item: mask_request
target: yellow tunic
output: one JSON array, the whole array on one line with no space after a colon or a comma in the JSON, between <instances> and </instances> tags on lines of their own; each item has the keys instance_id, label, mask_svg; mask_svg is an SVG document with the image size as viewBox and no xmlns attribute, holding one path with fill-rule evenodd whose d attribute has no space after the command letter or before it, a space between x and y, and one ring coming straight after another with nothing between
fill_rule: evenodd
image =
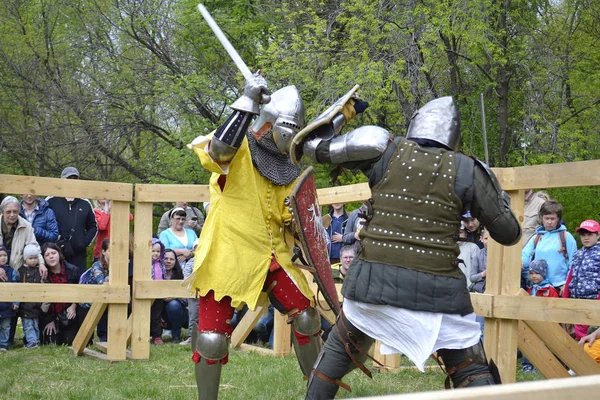
<instances>
[{"instance_id":1,"label":"yellow tunic","mask_svg":"<svg viewBox=\"0 0 600 400\"><path fill-rule=\"evenodd\" d=\"M232 297L232 307L239 308L245 302L252 311L259 305L266 305L269 299L262 291L273 253L278 262L291 277L304 295L314 304L312 292L302 271L291 264L293 240L283 227L291 221L291 215L284 202L293 187L293 183L287 186L278 186L261 176L253 165L246 137L230 163L224 166L217 164L209 155L205 149L209 142L208 138L202 143L194 145L193 149L199 157L203 167L212 173L210 180L210 211L202 231L195 257L194 272L187 280L193 293L197 289L202 297L213 289L217 301L226 296ZM222 192L218 182L221 175L226 181Z\"/></svg>"}]
</instances>

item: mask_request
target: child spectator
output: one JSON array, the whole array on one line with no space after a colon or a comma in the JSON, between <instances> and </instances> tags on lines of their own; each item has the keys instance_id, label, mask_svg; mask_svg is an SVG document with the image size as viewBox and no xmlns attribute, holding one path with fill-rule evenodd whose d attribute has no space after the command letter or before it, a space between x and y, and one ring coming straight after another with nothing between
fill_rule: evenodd
<instances>
[{"instance_id":1,"label":"child spectator","mask_svg":"<svg viewBox=\"0 0 600 400\"><path fill-rule=\"evenodd\" d=\"M595 300L600 298L600 244L598 244L600 233L600 224L594 220L584 220L576 231L579 233L583 247L576 252L573 258L567 281L563 295L565 298L588 299ZM574 324L576 339L579 340L586 335L589 326Z\"/></svg>"},{"instance_id":2,"label":"child spectator","mask_svg":"<svg viewBox=\"0 0 600 400\"><path fill-rule=\"evenodd\" d=\"M530 285L527 291L531 296L546 297L553 297L555 298L560 297L558 292L546 278L548 266L547 262L543 259L536 259L531 262L529 268L529 277Z\"/></svg>"},{"instance_id":3,"label":"child spectator","mask_svg":"<svg viewBox=\"0 0 600 400\"><path fill-rule=\"evenodd\" d=\"M153 238L152 241L152 255L151 276L152 280L166 280L166 270L163 261L165 252L165 248L163 244L159 239ZM150 331L153 344L158 345L164 344L162 337L162 328L161 321L162 319L163 299L155 299L151 307L151 322Z\"/></svg>"},{"instance_id":4,"label":"child spectator","mask_svg":"<svg viewBox=\"0 0 600 400\"><path fill-rule=\"evenodd\" d=\"M30 349L39 347L40 334L39 329L39 317L41 313L41 303L37 302L27 302L20 305L18 314L22 320L24 334L26 343L25 347ZM19 271L20 276L19 281L25 283L41 283L42 280L38 265L40 252L37 246L29 244L24 249L24 257L25 265Z\"/></svg>"},{"instance_id":5,"label":"child spectator","mask_svg":"<svg viewBox=\"0 0 600 400\"><path fill-rule=\"evenodd\" d=\"M192 334L195 324L197 329L198 319L198 298L194 297L188 299L188 318L189 322L188 327L188 338L180 343L182 345L190 345L192 341ZM183 274L185 280L192 274L194 267L194 257L187 260L183 267ZM194 255L197 248L200 239L195 239L192 250Z\"/></svg>"},{"instance_id":6,"label":"child spectator","mask_svg":"<svg viewBox=\"0 0 600 400\"><path fill-rule=\"evenodd\" d=\"M552 297L556 298L560 297L559 293L546 278L548 269L548 265L545 259L534 259L529 266L529 277L530 285L527 290L531 296L546 297ZM538 373L537 369L533 366L526 356L523 353L522 362L522 371L525 373Z\"/></svg>"},{"instance_id":7,"label":"child spectator","mask_svg":"<svg viewBox=\"0 0 600 400\"><path fill-rule=\"evenodd\" d=\"M20 306L18 302L13 303L9 302L0 302L0 352L8 350L10 330L11 326L11 319L16 316L16 312ZM7 282L18 282L18 273L9 265L8 258L8 249L4 246L0 245L0 267L5 273L7 278Z\"/></svg>"}]
</instances>

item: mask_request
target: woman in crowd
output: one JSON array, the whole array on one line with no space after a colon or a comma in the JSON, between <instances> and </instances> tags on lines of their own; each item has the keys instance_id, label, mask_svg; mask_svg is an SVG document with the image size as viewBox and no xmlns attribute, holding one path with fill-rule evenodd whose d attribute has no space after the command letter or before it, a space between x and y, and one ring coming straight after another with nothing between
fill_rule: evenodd
<instances>
[{"instance_id":1,"label":"woman in crowd","mask_svg":"<svg viewBox=\"0 0 600 400\"><path fill-rule=\"evenodd\" d=\"M179 207L175 207L171 211L169 215L171 222L171 227L161 232L159 238L165 247L169 249L173 249L180 264L193 257L193 244L198 237L192 229L184 228L187 214L183 208Z\"/></svg>"},{"instance_id":2,"label":"woman in crowd","mask_svg":"<svg viewBox=\"0 0 600 400\"><path fill-rule=\"evenodd\" d=\"M77 303L45 303L42 307L42 313L39 319L41 342L43 344L53 343L71 345L80 326L77 317ZM42 254L48 269L48 282L52 284L78 284L80 276L78 267L65 261L60 249L55 243L47 242L42 249Z\"/></svg>"},{"instance_id":3,"label":"woman in crowd","mask_svg":"<svg viewBox=\"0 0 600 400\"><path fill-rule=\"evenodd\" d=\"M36 240L34 230L30 223L25 219L19 216L20 208L20 204L17 198L13 196L7 196L1 201L0 206L2 213L0 216L0 244L4 245L8 250L9 254L9 264L17 272L24 264L23 251L26 245L31 244L40 247ZM43 260L40 255L39 262L39 267L42 278L46 278L46 268ZM0 273L0 281L6 281L4 274Z\"/></svg>"},{"instance_id":4,"label":"woman in crowd","mask_svg":"<svg viewBox=\"0 0 600 400\"><path fill-rule=\"evenodd\" d=\"M152 280L166 280L166 272L164 264L165 247L159 239L153 238L152 241L152 249L151 276ZM163 345L162 334L162 327L161 323L162 319L163 303L163 299L155 299L152 304L151 309L150 331L152 343L156 345Z\"/></svg>"},{"instance_id":5,"label":"woman in crowd","mask_svg":"<svg viewBox=\"0 0 600 400\"><path fill-rule=\"evenodd\" d=\"M183 327L187 327L188 323L187 298L164 298L163 318L167 324L167 329L170 329L172 333L172 342L177 343L181 342L181 331ZM166 249L163 260L166 272L165 280L183 280L183 272L176 255L175 251L171 249Z\"/></svg>"}]
</instances>

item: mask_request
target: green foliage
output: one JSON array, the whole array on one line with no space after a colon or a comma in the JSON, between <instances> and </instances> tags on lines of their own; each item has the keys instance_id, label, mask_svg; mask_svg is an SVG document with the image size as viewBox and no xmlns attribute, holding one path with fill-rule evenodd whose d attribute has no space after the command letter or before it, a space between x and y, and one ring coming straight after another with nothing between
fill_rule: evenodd
<instances>
[{"instance_id":1,"label":"green foliage","mask_svg":"<svg viewBox=\"0 0 600 400\"><path fill-rule=\"evenodd\" d=\"M261 69L273 90L294 83L305 99L308 121L315 117L358 82L361 96L371 104L364 114L350 122L346 130L373 123L402 136L414 111L433 97L453 95L462 113L463 150L482 159L484 151L480 96L484 95L489 153L492 167L596 159L600 151L599 116L600 48L598 43L600 3L591 1L569 0L548 2L451 0L409 2L328 0L324 1L234 1L212 0L204 3L252 71ZM184 144L215 129L229 114L228 105L240 94L243 78L197 10L197 1L153 0L35 1L5 0L0 7L0 167L8 173L57 176L65 165L76 164L86 179L136 182L207 183L208 175ZM319 186L329 185L326 168L317 168Z\"/></svg>"}]
</instances>

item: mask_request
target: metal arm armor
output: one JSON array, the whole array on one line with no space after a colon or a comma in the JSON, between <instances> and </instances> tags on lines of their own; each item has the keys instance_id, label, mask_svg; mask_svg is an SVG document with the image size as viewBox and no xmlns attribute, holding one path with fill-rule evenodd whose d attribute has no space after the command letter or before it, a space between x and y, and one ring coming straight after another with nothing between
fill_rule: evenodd
<instances>
[{"instance_id":1,"label":"metal arm armor","mask_svg":"<svg viewBox=\"0 0 600 400\"><path fill-rule=\"evenodd\" d=\"M307 140L304 146L304 154L314 162L324 163L337 165L348 162L354 162L370 160L380 157L385 151L388 145L391 136L389 132L381 127L373 126L363 126L352 131L344 135L334 137L333 139L325 140L321 137L317 137Z\"/></svg>"},{"instance_id":2,"label":"metal arm armor","mask_svg":"<svg viewBox=\"0 0 600 400\"><path fill-rule=\"evenodd\" d=\"M251 113L235 110L230 116L224 124L218 128L211 140L209 150L210 156L216 161L220 163L227 163L234 157L244 138L252 119L253 115Z\"/></svg>"},{"instance_id":3,"label":"metal arm armor","mask_svg":"<svg viewBox=\"0 0 600 400\"><path fill-rule=\"evenodd\" d=\"M492 172L476 161L473 176L473 197L471 205L471 212L473 216L479 219L482 225L486 227L494 240L503 245L508 246L513 245L519 242L521 235L521 227L518 221L512 212L510 206L510 198L500 187L495 177Z\"/></svg>"}]
</instances>

